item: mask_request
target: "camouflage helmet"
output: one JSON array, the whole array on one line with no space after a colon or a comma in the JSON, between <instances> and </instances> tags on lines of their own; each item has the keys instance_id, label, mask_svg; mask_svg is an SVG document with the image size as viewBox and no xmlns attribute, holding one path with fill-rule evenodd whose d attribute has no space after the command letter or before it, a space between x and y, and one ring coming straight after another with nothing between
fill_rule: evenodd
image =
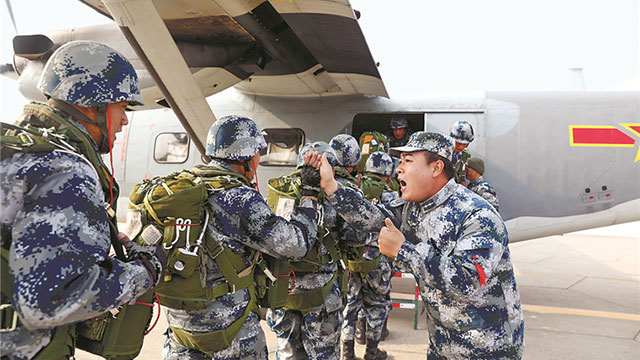
<instances>
[{"instance_id":1,"label":"camouflage helmet","mask_svg":"<svg viewBox=\"0 0 640 360\"><path fill-rule=\"evenodd\" d=\"M411 136L405 146L390 148L390 154L394 156L400 156L401 153L406 152L412 152L427 151L438 155L452 162L453 146L451 141L445 136L439 133L423 131L419 131L411 135Z\"/></svg>"},{"instance_id":2,"label":"camouflage helmet","mask_svg":"<svg viewBox=\"0 0 640 360\"><path fill-rule=\"evenodd\" d=\"M297 159L297 163L296 167L301 168L304 164L303 156L309 151L315 151L321 154L323 153L327 153L327 159L331 166L334 167L338 164L338 158L334 149L325 142L319 141L308 143L303 146L298 155Z\"/></svg>"},{"instance_id":3,"label":"camouflage helmet","mask_svg":"<svg viewBox=\"0 0 640 360\"><path fill-rule=\"evenodd\" d=\"M393 129L404 128L408 128L408 123L407 119L399 117L393 117L390 122L390 128Z\"/></svg>"},{"instance_id":4,"label":"camouflage helmet","mask_svg":"<svg viewBox=\"0 0 640 360\"><path fill-rule=\"evenodd\" d=\"M97 107L122 102L127 102L132 105L142 105L143 101L140 91L138 79L135 69L131 64L122 54L103 44L91 41L72 41L63 45L52 54L45 66L38 84L38 88L46 97L63 101L67 103L84 107Z\"/></svg>"},{"instance_id":5,"label":"camouflage helmet","mask_svg":"<svg viewBox=\"0 0 640 360\"><path fill-rule=\"evenodd\" d=\"M457 120L452 126L450 132L450 137L459 143L464 144L468 144L474 140L474 133L473 128L470 123L464 120Z\"/></svg>"},{"instance_id":6,"label":"camouflage helmet","mask_svg":"<svg viewBox=\"0 0 640 360\"><path fill-rule=\"evenodd\" d=\"M371 153L365 164L364 171L381 175L385 176L389 176L393 174L394 166L394 162L391 156L384 152L378 151Z\"/></svg>"},{"instance_id":7,"label":"camouflage helmet","mask_svg":"<svg viewBox=\"0 0 640 360\"><path fill-rule=\"evenodd\" d=\"M361 153L358 142L353 136L345 134L339 134L332 138L329 144L334 150L337 156L339 165L347 167L357 166L360 161L361 157Z\"/></svg>"},{"instance_id":8,"label":"camouflage helmet","mask_svg":"<svg viewBox=\"0 0 640 360\"><path fill-rule=\"evenodd\" d=\"M254 121L248 118L235 115L230 115L221 118L214 122L210 128L207 138L206 145L206 155L215 158L230 160L248 160L252 158L262 149L266 148L266 142L262 134Z\"/></svg>"}]
</instances>

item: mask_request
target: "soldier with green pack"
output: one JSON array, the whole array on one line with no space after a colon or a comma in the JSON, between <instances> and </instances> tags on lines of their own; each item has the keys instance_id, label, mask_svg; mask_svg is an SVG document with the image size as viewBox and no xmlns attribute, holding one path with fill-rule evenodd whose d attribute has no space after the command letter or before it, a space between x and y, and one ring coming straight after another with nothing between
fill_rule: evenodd
<instances>
[{"instance_id":1,"label":"soldier with green pack","mask_svg":"<svg viewBox=\"0 0 640 360\"><path fill-rule=\"evenodd\" d=\"M346 287L345 264L338 249L344 244L350 244L365 240L365 234L348 225L340 218L336 216L336 210L329 204L320 200L318 223L318 238L316 245L302 261L291 262L292 273L289 285L289 294L286 305L282 308L272 309L267 313L267 321L272 331L276 333L278 344L275 356L279 359L321 359L338 360L340 356L340 328L342 323L343 291ZM329 163L335 170L338 164L338 158L334 149L324 142L319 141L304 145L298 156L298 169L291 174L270 180L268 200L273 209L278 213L292 206L299 198L300 170L303 165L302 157L310 153L326 154Z\"/></svg>"},{"instance_id":2,"label":"soldier with green pack","mask_svg":"<svg viewBox=\"0 0 640 360\"><path fill-rule=\"evenodd\" d=\"M390 295L392 270L387 258L380 253L377 243L377 233L371 233L370 245L365 248L360 259L349 261L349 267L352 271L344 314L344 322L342 328L343 360L355 360L354 343L354 337L359 335L366 340L367 347L364 358L368 360L388 358L386 352L379 349L377 345L383 338L383 332L391 305ZM394 165L391 156L383 152L374 152L367 159L364 172L360 178L360 186L365 198L373 203L388 202L398 198L398 193L393 191L388 185L389 178L392 174ZM358 317L362 312L362 320Z\"/></svg>"},{"instance_id":3,"label":"soldier with green pack","mask_svg":"<svg viewBox=\"0 0 640 360\"><path fill-rule=\"evenodd\" d=\"M135 302L159 281L165 259L151 248L129 244L129 258L125 258L121 248L115 215L118 186L99 154L110 154L117 133L129 122L125 111L128 106L142 104L137 74L129 61L122 55L106 45L88 41L75 41L64 44L52 54L44 68L38 87L48 100L48 104L34 103L25 106L23 113L14 125L2 124L0 196L0 215L2 252L0 326L0 353L3 359L66 359L72 357L77 346L105 357L118 355L122 358L133 358L141 348L143 335L151 309ZM144 314L134 326L117 327L140 308ZM117 250L116 257L108 256L112 245Z\"/></svg>"},{"instance_id":4,"label":"soldier with green pack","mask_svg":"<svg viewBox=\"0 0 640 360\"><path fill-rule=\"evenodd\" d=\"M297 207L292 209L289 221L273 213L252 182L255 177L260 157L259 151L267 145L263 136L251 119L234 115L221 118L212 125L207 138L206 154L213 159L207 165L145 182L132 190L130 218L139 218L144 226L138 227L136 241L154 244L165 251L168 256L167 270L156 291L165 307L169 326L163 352L163 359L267 359L266 339L259 323L257 291L254 281L254 271L261 266L264 256L291 260L303 258L313 246L316 239L316 206L319 189L317 170L309 166L302 169L301 198Z\"/></svg>"}]
</instances>

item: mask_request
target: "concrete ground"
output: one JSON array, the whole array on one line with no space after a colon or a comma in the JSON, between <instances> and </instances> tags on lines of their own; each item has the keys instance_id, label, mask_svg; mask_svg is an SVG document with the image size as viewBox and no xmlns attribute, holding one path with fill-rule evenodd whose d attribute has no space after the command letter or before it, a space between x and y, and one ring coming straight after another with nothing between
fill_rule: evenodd
<instances>
[{"instance_id":1,"label":"concrete ground","mask_svg":"<svg viewBox=\"0 0 640 360\"><path fill-rule=\"evenodd\" d=\"M510 245L518 285L525 314L525 335L526 347L524 359L640 359L640 222L615 226L515 243ZM413 309L395 309L391 312L389 323L390 337L380 345L390 354L389 359L408 359L425 358L428 334L425 328L424 314L419 315L417 331L413 329ZM163 315L157 326L147 337L139 359L160 360L166 322ZM413 292L413 279L394 279L393 292ZM276 339L263 320L262 325L267 337L270 359L275 359ZM99 358L78 350L77 359L97 359ZM356 345L356 355L361 359L364 354L364 346Z\"/></svg>"}]
</instances>

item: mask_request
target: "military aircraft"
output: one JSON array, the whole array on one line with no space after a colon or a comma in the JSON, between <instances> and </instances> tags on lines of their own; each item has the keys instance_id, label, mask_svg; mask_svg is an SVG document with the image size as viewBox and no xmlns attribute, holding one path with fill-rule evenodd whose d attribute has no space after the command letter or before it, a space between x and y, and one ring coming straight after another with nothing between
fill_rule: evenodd
<instances>
[{"instance_id":1,"label":"military aircraft","mask_svg":"<svg viewBox=\"0 0 640 360\"><path fill-rule=\"evenodd\" d=\"M337 133L349 133L357 137L366 130L387 131L390 118L398 115L408 119L411 129L448 132L452 123L463 118L473 125L477 137L468 149L486 162L485 178L496 188L500 202L500 213L507 222L511 242L602 226L640 220L640 91L483 92L462 96L423 96L390 98L358 23L359 12L353 10L347 0L300 0L296 1L236 0L79 0L112 20L111 24L14 37L14 63L2 66L2 74L18 76L21 92L29 99L44 100L34 86L49 55L64 42L83 39L100 41L114 47L130 59L139 73L146 106L132 109L130 123L119 138L113 152L115 173L122 187L119 211L126 211L126 193L143 178L167 174L208 160L203 155L207 130L217 117L232 114L249 116L264 130L268 143L257 175L261 191L265 196L267 179L292 171L297 152L306 141L328 140Z\"/></svg>"}]
</instances>

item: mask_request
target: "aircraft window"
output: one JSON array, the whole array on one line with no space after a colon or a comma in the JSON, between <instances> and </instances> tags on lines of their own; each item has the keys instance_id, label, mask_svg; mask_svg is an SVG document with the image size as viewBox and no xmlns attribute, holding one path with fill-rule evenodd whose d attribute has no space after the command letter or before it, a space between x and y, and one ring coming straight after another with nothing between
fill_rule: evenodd
<instances>
[{"instance_id":1,"label":"aircraft window","mask_svg":"<svg viewBox=\"0 0 640 360\"><path fill-rule=\"evenodd\" d=\"M161 133L155 138L154 153L154 160L159 163L183 163L187 160L189 151L189 136L185 133L177 132L175 133Z\"/></svg>"},{"instance_id":2,"label":"aircraft window","mask_svg":"<svg viewBox=\"0 0 640 360\"><path fill-rule=\"evenodd\" d=\"M305 135L303 130L299 128L272 128L263 130L263 134L267 143L267 147L261 151L261 155L260 164L268 166L295 166L298 152L305 142Z\"/></svg>"}]
</instances>

